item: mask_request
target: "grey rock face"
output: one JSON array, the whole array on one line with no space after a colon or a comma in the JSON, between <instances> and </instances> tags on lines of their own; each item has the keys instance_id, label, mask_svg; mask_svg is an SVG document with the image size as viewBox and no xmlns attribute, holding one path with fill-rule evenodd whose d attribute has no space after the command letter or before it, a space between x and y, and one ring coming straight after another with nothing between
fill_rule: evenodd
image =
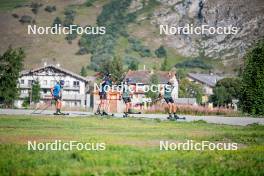
<instances>
[{"instance_id":1,"label":"grey rock face","mask_svg":"<svg viewBox=\"0 0 264 176\"><path fill-rule=\"evenodd\" d=\"M152 24L155 25L184 26L187 24L192 24L195 26L208 25L214 27L224 27L233 26L238 28L237 34L208 34L198 35L194 34L166 35L164 36L166 44L176 49L180 53L186 56L198 56L201 51L203 52L205 56L211 57L217 59L229 60L230 59L239 59L243 57L247 48L248 48L259 39L264 36L264 0L160 0L161 6L155 10L152 19Z\"/></svg>"}]
</instances>

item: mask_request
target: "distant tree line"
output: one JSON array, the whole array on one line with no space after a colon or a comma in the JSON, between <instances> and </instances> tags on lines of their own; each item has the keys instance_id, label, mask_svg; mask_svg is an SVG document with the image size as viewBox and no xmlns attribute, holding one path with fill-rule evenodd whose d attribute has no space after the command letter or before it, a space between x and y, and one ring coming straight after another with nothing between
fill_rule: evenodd
<instances>
[{"instance_id":1,"label":"distant tree line","mask_svg":"<svg viewBox=\"0 0 264 176\"><path fill-rule=\"evenodd\" d=\"M196 68L207 69L211 69L212 67L212 66L206 63L200 58L194 58L196 59L188 60L184 61L180 63L178 63L174 66L177 68Z\"/></svg>"}]
</instances>

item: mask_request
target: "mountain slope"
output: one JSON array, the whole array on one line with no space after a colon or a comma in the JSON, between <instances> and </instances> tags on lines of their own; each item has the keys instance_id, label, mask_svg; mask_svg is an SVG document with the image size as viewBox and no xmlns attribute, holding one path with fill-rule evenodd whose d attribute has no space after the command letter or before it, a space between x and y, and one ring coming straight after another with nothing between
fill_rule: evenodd
<instances>
[{"instance_id":1,"label":"mountain slope","mask_svg":"<svg viewBox=\"0 0 264 176\"><path fill-rule=\"evenodd\" d=\"M59 63L64 67L75 72L79 73L82 66L90 66L92 56L92 62L96 62L100 59L107 59L117 56L123 58L124 64L128 64L133 59L139 60L141 70L145 64L146 68L159 67L163 60L155 55L155 50L161 46L165 46L169 63L173 68L176 63L194 59L199 59L208 64L213 66L213 72L232 72L237 71L243 61L242 59L248 48L264 35L263 26L264 28L264 1L260 0L224 0L222 1L212 0L125 0L116 2L128 2L127 10L121 12L115 11L121 15L125 15L124 18L117 18L114 22L110 16L112 14L106 16L106 20L101 21L101 25L105 25L110 22L113 27L117 24L122 24L122 30L110 36L104 36L94 40L93 43L97 42L102 39L101 46L95 45L92 48L96 47L101 48L108 45L112 46L109 53L103 54L97 50L91 53L82 55L76 55L80 48L90 49L86 42L78 41L86 36L78 36L69 43L65 39L65 35L27 35L27 26L20 23L18 18L14 18L12 15L17 14L20 18L24 15L29 15L35 20L37 25L42 26L51 26L55 18L58 17L63 21L65 18L64 12L69 9L75 11L74 23L81 26L90 25L96 25L102 14L106 14L104 5L110 4L116 0L96 0L92 6L87 7L84 0L57 0L51 1L43 0L34 2L44 4L39 9L37 14L32 13L31 1L23 0L7 1L5 0L0 2L1 7L0 10L0 35L3 44L0 47L0 52L3 53L9 45L16 47L21 47L25 49L27 56L25 59L25 68L31 68L36 67L42 64L46 61L50 63ZM232 25L239 28L238 34L234 35L159 35L159 25L182 26L187 24L192 24L195 26L200 26L204 24L215 27ZM56 11L49 13L43 9L48 5L56 5ZM208 70L196 69L191 69L191 71L199 71L208 72ZM14 8L16 4L23 4L20 8ZM113 43L109 43L111 37L113 39ZM126 22L128 14L130 19ZM93 40L86 38L88 42Z\"/></svg>"}]
</instances>

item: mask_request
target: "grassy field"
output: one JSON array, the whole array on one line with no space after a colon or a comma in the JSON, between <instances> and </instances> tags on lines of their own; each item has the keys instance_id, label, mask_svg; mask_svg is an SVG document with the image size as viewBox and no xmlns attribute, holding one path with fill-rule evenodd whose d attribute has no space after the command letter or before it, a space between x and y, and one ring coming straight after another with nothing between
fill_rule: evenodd
<instances>
[{"instance_id":1,"label":"grassy field","mask_svg":"<svg viewBox=\"0 0 264 176\"><path fill-rule=\"evenodd\" d=\"M17 116L0 116L0 175L264 175L264 126L253 125L245 127L207 124L199 121L190 123L186 123L141 119L131 119L98 118L94 117L86 118L39 117ZM238 143L238 150L234 151L159 151L159 140L165 140L178 142L188 140L195 140L197 142L205 140L212 142L234 142ZM48 142L53 142L57 139L65 142L73 140L81 142L102 142L106 143L106 151L80 151L76 150L70 151L31 151L27 150L27 141Z\"/></svg>"}]
</instances>

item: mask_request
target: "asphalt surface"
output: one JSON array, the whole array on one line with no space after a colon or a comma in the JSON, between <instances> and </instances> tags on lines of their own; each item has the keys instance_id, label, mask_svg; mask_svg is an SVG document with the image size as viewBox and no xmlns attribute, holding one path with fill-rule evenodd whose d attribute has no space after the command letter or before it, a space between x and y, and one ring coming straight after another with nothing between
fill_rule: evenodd
<instances>
[{"instance_id":1,"label":"asphalt surface","mask_svg":"<svg viewBox=\"0 0 264 176\"><path fill-rule=\"evenodd\" d=\"M213 116L201 116L183 115L179 115L180 117L184 117L187 119L183 120L176 120L179 121L186 121L188 122L202 120L207 122L208 123L221 124L232 125L236 125L245 126L251 124L257 123L258 124L264 125L264 118L241 117L233 117ZM5 115L34 115L39 116L37 115L46 116L53 116L54 111L48 110L43 111L39 110L38 111L21 109L0 109L0 114ZM168 115L164 114L130 114L129 117L146 118L156 119L165 120L167 119ZM94 115L94 113L92 112L72 111L66 111L63 113L69 113L69 115L65 115L65 117L88 117ZM123 114L119 113L115 113L117 114L114 114L114 117L122 118Z\"/></svg>"}]
</instances>

